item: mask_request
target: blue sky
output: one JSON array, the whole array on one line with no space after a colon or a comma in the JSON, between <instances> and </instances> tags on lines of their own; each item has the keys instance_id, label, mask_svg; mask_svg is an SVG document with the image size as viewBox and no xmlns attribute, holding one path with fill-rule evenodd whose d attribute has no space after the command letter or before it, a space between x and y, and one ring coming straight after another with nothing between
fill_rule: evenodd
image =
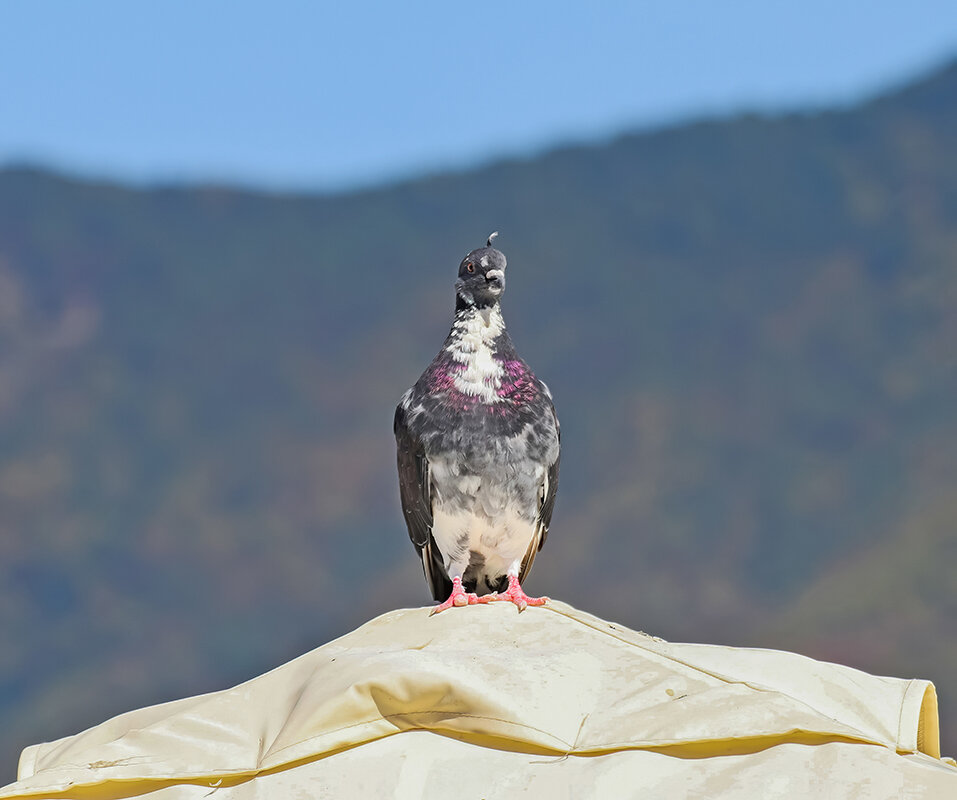
<instances>
[{"instance_id":1,"label":"blue sky","mask_svg":"<svg viewBox=\"0 0 957 800\"><path fill-rule=\"evenodd\" d=\"M743 109L772 110L845 103L917 75L957 55L957 2L899 3L809 0L801 2L484 2L334 3L311 2L89 1L4 3L0 33L0 164L29 161L80 173L142 183L215 180L279 189L341 189L484 162L502 155L526 155L563 142L597 140L615 133Z\"/></svg>"}]
</instances>

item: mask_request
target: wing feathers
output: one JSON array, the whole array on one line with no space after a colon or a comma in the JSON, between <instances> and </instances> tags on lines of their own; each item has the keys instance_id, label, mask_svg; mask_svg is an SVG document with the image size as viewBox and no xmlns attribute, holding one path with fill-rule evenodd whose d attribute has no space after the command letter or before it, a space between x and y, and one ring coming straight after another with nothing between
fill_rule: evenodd
<instances>
[{"instance_id":1,"label":"wing feathers","mask_svg":"<svg viewBox=\"0 0 957 800\"><path fill-rule=\"evenodd\" d=\"M548 468L541 489L541 503L538 518L536 522L536 532L522 561L519 578L520 582L524 581L526 576L530 570L536 555L541 549L547 537L557 495L560 461L560 448L556 458ZM552 411L560 446L560 427L553 406Z\"/></svg>"},{"instance_id":2,"label":"wing feathers","mask_svg":"<svg viewBox=\"0 0 957 800\"><path fill-rule=\"evenodd\" d=\"M401 404L395 409L394 428L397 444L397 462L399 477L401 504L412 542L418 548L424 548L428 542L433 524L428 469L428 464L422 444L410 431L407 425L405 410Z\"/></svg>"},{"instance_id":3,"label":"wing feathers","mask_svg":"<svg viewBox=\"0 0 957 800\"><path fill-rule=\"evenodd\" d=\"M400 403L396 410L394 420L394 431L397 443L397 462L399 477L401 503L411 541L419 552L427 582L434 599L441 601L447 598L451 592L452 585L445 570L442 557L432 536L433 518L431 500L431 487L428 462L421 441L408 429L405 407Z\"/></svg>"}]
</instances>

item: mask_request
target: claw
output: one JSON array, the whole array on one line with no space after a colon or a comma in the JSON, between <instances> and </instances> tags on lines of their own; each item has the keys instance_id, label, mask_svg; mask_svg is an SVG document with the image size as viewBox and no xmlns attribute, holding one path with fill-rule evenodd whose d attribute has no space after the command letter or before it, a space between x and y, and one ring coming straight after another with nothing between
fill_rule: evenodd
<instances>
[{"instance_id":1,"label":"claw","mask_svg":"<svg viewBox=\"0 0 957 800\"><path fill-rule=\"evenodd\" d=\"M457 577L453 579L453 588L449 597L443 602L431 610L430 616L434 615L444 610L454 607L461 607L466 605L481 604L489 602L488 596L479 596L473 592L465 592L462 586L461 579Z\"/></svg>"},{"instance_id":2,"label":"claw","mask_svg":"<svg viewBox=\"0 0 957 800\"><path fill-rule=\"evenodd\" d=\"M485 604L493 602L512 602L521 613L529 606L541 606L549 601L549 597L529 597L521 587L517 576L508 575L509 585L507 590L502 593L493 593L481 596L464 590L460 578L453 578L453 587L450 596L443 602L431 609L430 616L453 607L459 607L477 604Z\"/></svg>"},{"instance_id":3,"label":"claw","mask_svg":"<svg viewBox=\"0 0 957 800\"><path fill-rule=\"evenodd\" d=\"M540 606L545 604L550 599L544 596L536 598L528 596L520 586L519 580L516 576L510 575L508 577L509 585L507 590L502 594L497 593L484 596L482 599L487 602L500 601L509 601L515 604L519 612L523 611L529 606Z\"/></svg>"}]
</instances>

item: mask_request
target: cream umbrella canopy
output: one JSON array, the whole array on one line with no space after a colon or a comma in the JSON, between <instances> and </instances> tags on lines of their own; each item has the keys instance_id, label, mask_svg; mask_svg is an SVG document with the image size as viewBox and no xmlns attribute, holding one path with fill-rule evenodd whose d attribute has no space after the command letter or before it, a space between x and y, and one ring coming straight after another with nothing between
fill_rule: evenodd
<instances>
[{"instance_id":1,"label":"cream umbrella canopy","mask_svg":"<svg viewBox=\"0 0 957 800\"><path fill-rule=\"evenodd\" d=\"M957 796L957 766L940 758L935 691L929 681L886 678L784 652L667 642L554 602L519 613L511 604L468 606L430 617L428 608L392 611L331 642L235 688L129 712L76 735L25 749L17 782L0 790L0 798L53 797L129 798L374 797L422 798L527 796L583 798L686 796L765 798L807 796L878 798Z\"/></svg>"}]
</instances>

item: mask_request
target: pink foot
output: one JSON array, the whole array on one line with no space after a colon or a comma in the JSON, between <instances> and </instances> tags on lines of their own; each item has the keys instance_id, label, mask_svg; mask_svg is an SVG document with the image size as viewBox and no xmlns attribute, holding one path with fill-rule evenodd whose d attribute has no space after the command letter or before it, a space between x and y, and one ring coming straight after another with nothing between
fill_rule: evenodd
<instances>
[{"instance_id":1,"label":"pink foot","mask_svg":"<svg viewBox=\"0 0 957 800\"><path fill-rule=\"evenodd\" d=\"M509 601L515 604L520 612L524 610L529 606L540 606L545 604L550 599L544 596L536 598L528 596L521 587L517 576L508 575L509 586L507 590L502 594L497 593L484 596L479 601L491 602L494 601Z\"/></svg>"},{"instance_id":2,"label":"pink foot","mask_svg":"<svg viewBox=\"0 0 957 800\"><path fill-rule=\"evenodd\" d=\"M449 597L443 602L431 610L430 616L438 613L454 606L459 607L474 604L482 604L490 602L490 595L480 597L474 593L468 593L464 591L460 578L453 578L453 588Z\"/></svg>"}]
</instances>

